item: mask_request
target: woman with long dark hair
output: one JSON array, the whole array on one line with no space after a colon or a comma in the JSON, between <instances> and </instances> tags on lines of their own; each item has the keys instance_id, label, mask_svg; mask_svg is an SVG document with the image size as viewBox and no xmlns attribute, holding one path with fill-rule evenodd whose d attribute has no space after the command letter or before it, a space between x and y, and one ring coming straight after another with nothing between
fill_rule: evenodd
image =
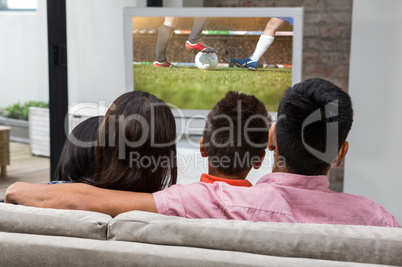
<instances>
[{"instance_id":1,"label":"woman with long dark hair","mask_svg":"<svg viewBox=\"0 0 402 267\"><path fill-rule=\"evenodd\" d=\"M92 161L95 165L88 164L88 169L80 167L82 163L76 164L71 159L72 169L78 166L82 171L82 175L72 175L62 171L58 172L58 180L80 182L104 188L131 191L151 193L165 188L177 182L176 146L175 142L176 134L175 121L171 110L164 102L153 95L142 91L134 91L123 94L115 100L108 110L100 126ZM64 149L59 166L66 166L62 162L65 158ZM84 149L82 146L77 149ZM72 142L70 137L68 142ZM92 169L93 174L89 174Z\"/></svg>"}]
</instances>

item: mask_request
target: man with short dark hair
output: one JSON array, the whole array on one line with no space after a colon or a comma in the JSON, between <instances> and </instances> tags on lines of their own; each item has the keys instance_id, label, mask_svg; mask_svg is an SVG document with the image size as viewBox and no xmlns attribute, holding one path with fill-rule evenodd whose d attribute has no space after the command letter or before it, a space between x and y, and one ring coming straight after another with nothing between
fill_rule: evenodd
<instances>
[{"instance_id":1,"label":"man with short dark hair","mask_svg":"<svg viewBox=\"0 0 402 267\"><path fill-rule=\"evenodd\" d=\"M333 84L323 79L310 79L295 85L286 92L278 107L278 122L272 128L273 135L271 141L276 140L278 152L286 161L286 172L305 175L327 175L331 164L339 166L348 149L348 143L346 139L351 128L353 120L353 114L352 103L349 95Z\"/></svg>"},{"instance_id":2,"label":"man with short dark hair","mask_svg":"<svg viewBox=\"0 0 402 267\"><path fill-rule=\"evenodd\" d=\"M353 114L350 98L347 94L331 83L321 79L310 79L295 85L287 90L279 106L277 124L270 126L268 148L274 152L274 165L273 172L264 176L253 187L240 187L218 182L212 184L198 183L187 185L175 185L167 189L151 194L116 191L92 187L88 185L73 184L69 185L34 185L23 183L14 184L8 190L6 197L7 202L44 207L83 209L103 212L113 215L132 210L140 210L190 218L211 218L259 221L366 225L394 227L400 227L394 217L380 205L362 196L333 192L328 189L329 183L326 175L331 165L339 166L347 153L348 144L345 140L351 127Z\"/></svg>"}]
</instances>

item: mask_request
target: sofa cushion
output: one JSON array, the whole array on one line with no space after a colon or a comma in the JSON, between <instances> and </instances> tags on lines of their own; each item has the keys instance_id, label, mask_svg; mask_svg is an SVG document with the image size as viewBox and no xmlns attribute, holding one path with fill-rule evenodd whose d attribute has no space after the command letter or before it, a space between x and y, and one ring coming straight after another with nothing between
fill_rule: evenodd
<instances>
[{"instance_id":1,"label":"sofa cushion","mask_svg":"<svg viewBox=\"0 0 402 267\"><path fill-rule=\"evenodd\" d=\"M106 239L108 223L112 220L111 216L104 214L95 212L71 210L51 209L38 208L16 205L0 203L0 231L5 232L24 233L44 235L66 236L97 239Z\"/></svg>"},{"instance_id":2,"label":"sofa cushion","mask_svg":"<svg viewBox=\"0 0 402 267\"><path fill-rule=\"evenodd\" d=\"M402 229L381 227L317 224L303 224L256 222L209 219L189 219L143 212L134 211L118 215L109 225L108 239L167 245L185 246L236 251L283 257L296 257L353 262L397 265L402 266Z\"/></svg>"}]
</instances>

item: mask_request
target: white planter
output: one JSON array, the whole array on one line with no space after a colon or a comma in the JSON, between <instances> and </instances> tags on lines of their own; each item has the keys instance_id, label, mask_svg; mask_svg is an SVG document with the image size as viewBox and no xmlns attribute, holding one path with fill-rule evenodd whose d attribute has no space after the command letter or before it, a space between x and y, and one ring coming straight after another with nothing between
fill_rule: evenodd
<instances>
[{"instance_id":1,"label":"white planter","mask_svg":"<svg viewBox=\"0 0 402 267\"><path fill-rule=\"evenodd\" d=\"M34 155L41 156L50 157L50 128L49 109L45 108L29 107L29 140L31 152Z\"/></svg>"}]
</instances>

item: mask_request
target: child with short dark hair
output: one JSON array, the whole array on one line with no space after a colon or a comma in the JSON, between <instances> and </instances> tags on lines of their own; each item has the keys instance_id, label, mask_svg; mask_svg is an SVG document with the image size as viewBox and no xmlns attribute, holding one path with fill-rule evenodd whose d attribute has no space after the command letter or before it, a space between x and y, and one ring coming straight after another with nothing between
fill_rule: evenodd
<instances>
[{"instance_id":1,"label":"child with short dark hair","mask_svg":"<svg viewBox=\"0 0 402 267\"><path fill-rule=\"evenodd\" d=\"M200 144L200 149L202 157L208 157L208 174L204 174L200 177L202 182L212 183L216 181L225 182L232 185L241 186L253 186L246 178L252 168L259 169L265 156L265 150L268 144L268 135L271 119L263 103L254 96L232 91L229 91L213 108L208 115L202 138Z\"/></svg>"}]
</instances>

